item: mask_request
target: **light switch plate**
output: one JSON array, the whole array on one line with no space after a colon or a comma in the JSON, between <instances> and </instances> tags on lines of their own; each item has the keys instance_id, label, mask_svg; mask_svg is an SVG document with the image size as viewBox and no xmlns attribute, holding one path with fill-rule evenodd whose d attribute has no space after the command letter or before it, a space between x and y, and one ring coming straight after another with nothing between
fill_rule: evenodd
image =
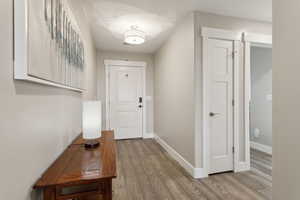
<instances>
[{"instance_id":1,"label":"light switch plate","mask_svg":"<svg viewBox=\"0 0 300 200\"><path fill-rule=\"evenodd\" d=\"M272 94L268 94L267 96L266 94L266 100L268 101L272 101Z\"/></svg>"}]
</instances>

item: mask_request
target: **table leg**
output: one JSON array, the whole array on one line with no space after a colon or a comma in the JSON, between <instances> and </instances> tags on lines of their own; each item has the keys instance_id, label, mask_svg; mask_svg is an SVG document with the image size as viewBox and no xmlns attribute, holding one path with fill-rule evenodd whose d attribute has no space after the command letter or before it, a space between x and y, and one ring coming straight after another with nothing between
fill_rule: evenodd
<instances>
[{"instance_id":1,"label":"table leg","mask_svg":"<svg viewBox=\"0 0 300 200\"><path fill-rule=\"evenodd\" d=\"M55 200L56 197L55 188L51 187L47 188L45 188L43 194L43 200Z\"/></svg>"},{"instance_id":2,"label":"table leg","mask_svg":"<svg viewBox=\"0 0 300 200\"><path fill-rule=\"evenodd\" d=\"M112 181L111 179L106 181L105 182L103 185L104 185L103 195L103 199L106 200L112 200Z\"/></svg>"}]
</instances>

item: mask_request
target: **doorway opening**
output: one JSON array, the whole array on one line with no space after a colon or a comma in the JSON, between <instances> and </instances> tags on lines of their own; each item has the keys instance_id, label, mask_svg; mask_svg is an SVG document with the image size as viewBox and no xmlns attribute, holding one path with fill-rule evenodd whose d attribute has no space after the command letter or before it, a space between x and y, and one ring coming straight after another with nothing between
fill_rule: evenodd
<instances>
[{"instance_id":1,"label":"doorway opening","mask_svg":"<svg viewBox=\"0 0 300 200\"><path fill-rule=\"evenodd\" d=\"M244 77L247 77L245 84L246 100L245 105L248 105L245 110L246 118L245 124L250 143L249 148L251 170L262 176L271 182L272 182L272 36L264 35L246 34L244 35L245 43L245 59L246 63L245 68L246 72Z\"/></svg>"},{"instance_id":2,"label":"doorway opening","mask_svg":"<svg viewBox=\"0 0 300 200\"><path fill-rule=\"evenodd\" d=\"M240 76L239 61L241 49L241 33L218 29L202 27L202 34L203 58L203 141L203 171L204 176L231 171L239 171L239 122L241 106L239 102L240 100L239 84Z\"/></svg>"},{"instance_id":3,"label":"doorway opening","mask_svg":"<svg viewBox=\"0 0 300 200\"><path fill-rule=\"evenodd\" d=\"M142 62L135 62L112 60L105 60L106 72L106 130L114 130L116 140L117 139L125 139L142 138L145 136L146 124L146 114L145 91L146 86L145 79L146 63Z\"/></svg>"},{"instance_id":4,"label":"doorway opening","mask_svg":"<svg viewBox=\"0 0 300 200\"><path fill-rule=\"evenodd\" d=\"M250 159L251 163L251 169L265 176L270 178L272 173L272 47L266 46L259 46L251 45L251 60L251 89L250 112L250 143L251 149L250 151L251 155Z\"/></svg>"},{"instance_id":5,"label":"doorway opening","mask_svg":"<svg viewBox=\"0 0 300 200\"><path fill-rule=\"evenodd\" d=\"M239 172L244 171L249 171L254 164L258 169L257 162L253 158L258 155L253 146L254 142L249 139L255 138L253 132L259 132L254 121L251 117L252 113L257 111L250 109L259 109L250 106L253 91L251 91L251 84L258 84L250 79L255 77L250 73L256 73L257 69L251 66L251 64L259 65L260 60L256 58L257 49L263 51L270 51L266 54L271 55L272 39L272 35L262 35L245 33L233 32L226 30L206 28L202 28L203 63L203 112L203 138L202 142L203 158L203 173L205 177L211 174L229 171ZM272 112L272 86L269 85L260 96L263 96L264 101L268 106L269 112L268 117ZM266 116L264 123L268 123L269 129L263 132L271 132L270 127L273 120ZM271 68L271 58L266 55L260 55L270 63L265 65ZM271 83L271 80L266 81L264 76L272 77L272 71L268 71L266 75L262 75L263 81ZM226 167L223 167L222 159L229 158L233 158L228 160ZM227 124L218 130L221 127L222 118ZM232 113L232 117L221 111L223 110ZM230 81L225 84L228 77L232 77L232 82ZM227 93L223 98L217 96ZM263 166L267 165L267 160L264 160ZM254 59L258 62L256 63L250 59ZM216 163L211 160L215 158ZM266 157L264 154L259 157ZM263 116L258 113L258 117ZM271 144L270 140L267 144ZM232 86L232 89L227 86Z\"/></svg>"}]
</instances>

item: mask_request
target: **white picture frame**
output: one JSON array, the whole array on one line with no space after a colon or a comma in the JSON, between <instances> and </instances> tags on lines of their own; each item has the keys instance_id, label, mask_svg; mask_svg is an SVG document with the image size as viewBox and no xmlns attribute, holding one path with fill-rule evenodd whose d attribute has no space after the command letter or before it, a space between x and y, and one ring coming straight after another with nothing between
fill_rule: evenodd
<instances>
[{"instance_id":1,"label":"white picture frame","mask_svg":"<svg viewBox=\"0 0 300 200\"><path fill-rule=\"evenodd\" d=\"M14 0L14 79L17 80L32 82L40 84L62 88L80 92L84 92L83 79L85 65L84 60L84 44L74 16L65 0ZM66 33L63 25L63 10L67 15L73 30L72 37L66 38ZM55 20L55 23L60 24L56 30L56 33L59 39L55 41L51 37L51 32L56 27L52 27L53 21L49 20ZM54 19L49 17L49 15L54 15L54 11L59 16ZM54 1L58 6L54 9L48 7L54 5ZM71 76L67 81L67 74L71 74ZM65 51L67 49L69 50L67 55ZM68 47L62 46L68 44ZM65 71L67 70L67 64L69 72Z\"/></svg>"}]
</instances>

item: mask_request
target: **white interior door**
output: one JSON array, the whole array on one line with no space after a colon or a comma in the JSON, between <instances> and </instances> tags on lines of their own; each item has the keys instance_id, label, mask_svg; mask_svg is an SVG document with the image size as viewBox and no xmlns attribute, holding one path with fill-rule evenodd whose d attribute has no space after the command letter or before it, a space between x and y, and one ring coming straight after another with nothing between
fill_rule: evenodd
<instances>
[{"instance_id":1,"label":"white interior door","mask_svg":"<svg viewBox=\"0 0 300 200\"><path fill-rule=\"evenodd\" d=\"M110 119L109 123L110 129L115 131L115 135L116 139L122 139L139 138L143 136L143 89L143 68L127 67L110 67L109 74L109 99Z\"/></svg>"},{"instance_id":2,"label":"white interior door","mask_svg":"<svg viewBox=\"0 0 300 200\"><path fill-rule=\"evenodd\" d=\"M210 155L210 167L209 174L231 171L234 169L233 152L233 43L232 41L209 39L208 65L210 72L210 82L209 97L210 101L209 126Z\"/></svg>"}]
</instances>

